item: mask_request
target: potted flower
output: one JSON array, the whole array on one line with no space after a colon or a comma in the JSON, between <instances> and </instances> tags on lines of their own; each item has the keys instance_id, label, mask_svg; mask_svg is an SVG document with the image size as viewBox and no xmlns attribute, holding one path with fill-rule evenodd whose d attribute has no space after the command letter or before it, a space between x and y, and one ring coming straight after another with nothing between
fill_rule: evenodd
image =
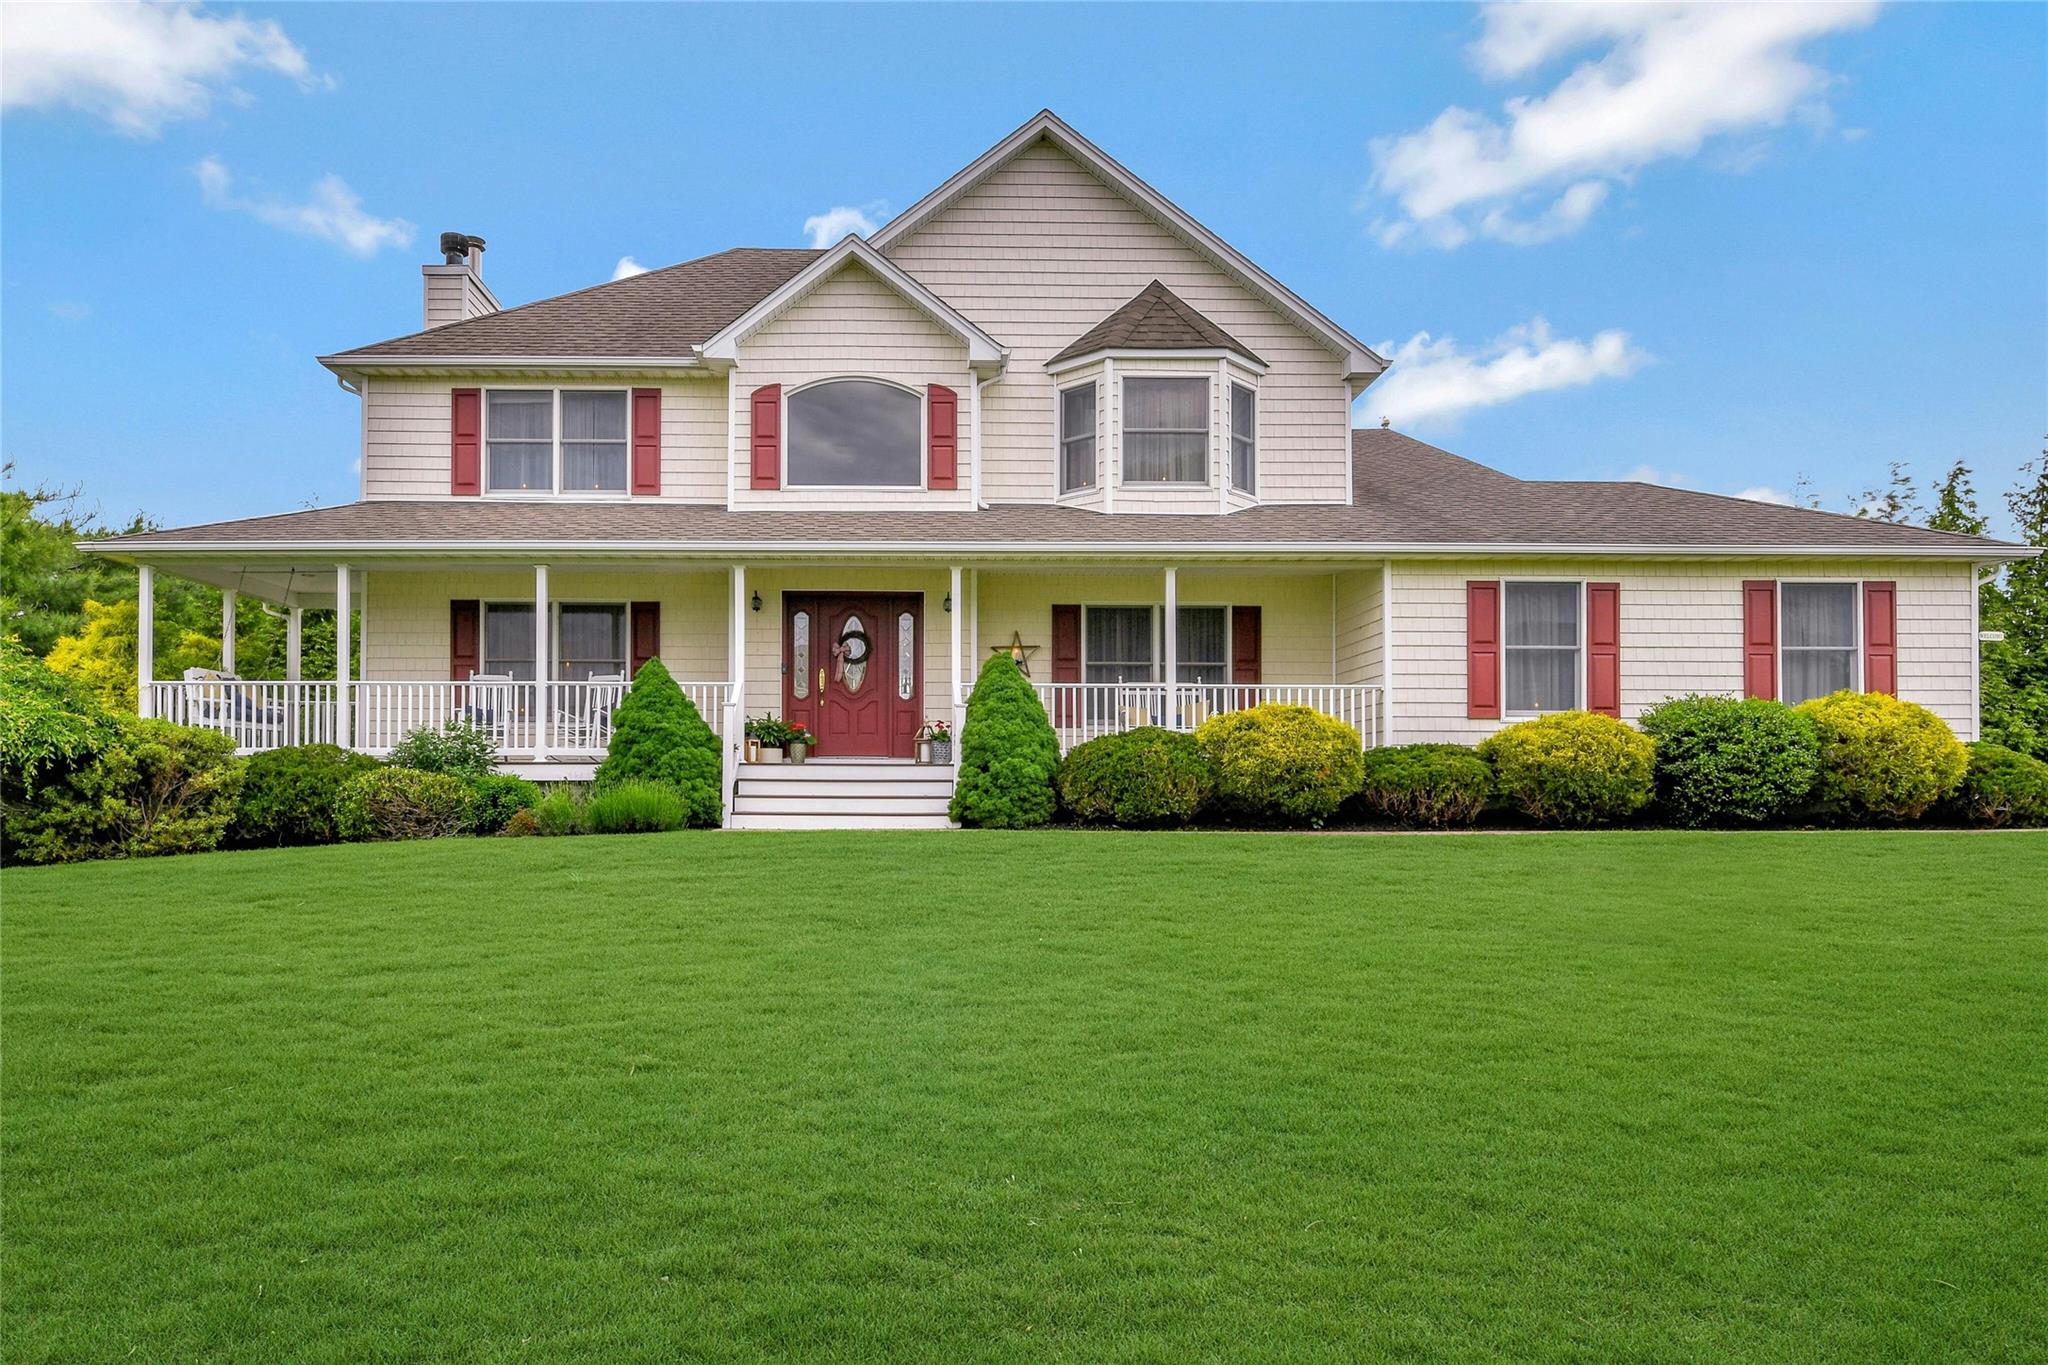
<instances>
[{"instance_id":1,"label":"potted flower","mask_svg":"<svg viewBox=\"0 0 2048 1365\"><path fill-rule=\"evenodd\" d=\"M785 751L788 763L799 764L805 762L808 752L815 744L814 738L802 721L785 724L784 731Z\"/></svg>"},{"instance_id":2,"label":"potted flower","mask_svg":"<svg viewBox=\"0 0 2048 1365\"><path fill-rule=\"evenodd\" d=\"M815 747L815 739L802 723L791 723L774 716L765 714L759 717L749 717L744 724L747 741L747 762L784 763L802 763L808 750Z\"/></svg>"},{"instance_id":3,"label":"potted flower","mask_svg":"<svg viewBox=\"0 0 2048 1365\"><path fill-rule=\"evenodd\" d=\"M927 764L950 765L951 757L952 735L949 722L941 719L936 719L926 723L918 733L918 762Z\"/></svg>"}]
</instances>

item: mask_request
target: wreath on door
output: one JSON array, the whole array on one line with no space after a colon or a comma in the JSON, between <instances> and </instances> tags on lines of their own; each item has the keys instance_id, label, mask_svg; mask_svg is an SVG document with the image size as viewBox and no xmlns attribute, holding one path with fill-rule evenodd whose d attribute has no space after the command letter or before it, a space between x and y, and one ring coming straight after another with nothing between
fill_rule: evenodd
<instances>
[{"instance_id":1,"label":"wreath on door","mask_svg":"<svg viewBox=\"0 0 2048 1365\"><path fill-rule=\"evenodd\" d=\"M833 662L833 681L841 684L849 691L858 691L864 680L867 665L872 653L871 639L862 627L858 617L850 617L843 628L838 639L831 647Z\"/></svg>"}]
</instances>

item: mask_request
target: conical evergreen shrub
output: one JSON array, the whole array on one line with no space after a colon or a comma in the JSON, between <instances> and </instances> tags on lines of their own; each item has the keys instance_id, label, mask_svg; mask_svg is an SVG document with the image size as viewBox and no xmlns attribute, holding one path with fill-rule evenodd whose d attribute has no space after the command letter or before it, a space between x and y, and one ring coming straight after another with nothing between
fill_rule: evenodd
<instances>
[{"instance_id":1,"label":"conical evergreen shrub","mask_svg":"<svg viewBox=\"0 0 2048 1365\"><path fill-rule=\"evenodd\" d=\"M1022 828L1049 824L1055 810L1054 778L1059 762L1057 739L1033 687L1008 654L996 654L984 666L968 703L963 734L959 777L951 807L952 818L964 825L997 828Z\"/></svg>"},{"instance_id":2,"label":"conical evergreen shrub","mask_svg":"<svg viewBox=\"0 0 2048 1365\"><path fill-rule=\"evenodd\" d=\"M720 741L659 660L651 659L641 667L613 716L613 733L607 755L595 774L595 785L601 790L632 779L662 782L674 788L683 798L691 827L715 827L722 822L721 772L722 760Z\"/></svg>"}]
</instances>

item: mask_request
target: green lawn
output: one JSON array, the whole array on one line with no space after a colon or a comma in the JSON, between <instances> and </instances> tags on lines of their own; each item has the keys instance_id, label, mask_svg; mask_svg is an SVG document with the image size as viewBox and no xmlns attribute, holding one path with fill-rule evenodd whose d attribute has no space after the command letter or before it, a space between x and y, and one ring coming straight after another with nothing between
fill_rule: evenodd
<instances>
[{"instance_id":1,"label":"green lawn","mask_svg":"<svg viewBox=\"0 0 2048 1365\"><path fill-rule=\"evenodd\" d=\"M1932 834L1350 837L1049 835L688 835L351 847L8 872L4 878L0 1355L30 1359L721 1359L2041 1359L2048 1347L2048 835Z\"/></svg>"}]
</instances>

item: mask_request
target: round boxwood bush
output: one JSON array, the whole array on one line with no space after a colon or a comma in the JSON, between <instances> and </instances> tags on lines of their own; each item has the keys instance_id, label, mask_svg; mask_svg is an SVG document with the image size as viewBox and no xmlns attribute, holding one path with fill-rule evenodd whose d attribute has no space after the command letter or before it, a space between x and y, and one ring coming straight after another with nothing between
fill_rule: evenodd
<instances>
[{"instance_id":1,"label":"round boxwood bush","mask_svg":"<svg viewBox=\"0 0 2048 1365\"><path fill-rule=\"evenodd\" d=\"M1802 703L1797 710L1813 718L1821 743L1821 770L1815 793L1818 812L1827 817L1848 820L1900 821L1917 819L1959 785L1968 766L1968 752L1941 720L1925 708L1884 694L1843 691Z\"/></svg>"},{"instance_id":2,"label":"round boxwood bush","mask_svg":"<svg viewBox=\"0 0 2048 1365\"><path fill-rule=\"evenodd\" d=\"M342 787L351 779L381 767L376 759L329 744L310 744L259 752L246 759L243 786L225 842L238 847L267 847L330 844L340 839L335 813Z\"/></svg>"},{"instance_id":3,"label":"round boxwood bush","mask_svg":"<svg viewBox=\"0 0 2048 1365\"><path fill-rule=\"evenodd\" d=\"M1981 742L1968 745L1968 764L1965 775L1946 806L1947 813L1962 821L1987 828L2048 826L2048 763L1994 743Z\"/></svg>"},{"instance_id":4,"label":"round boxwood bush","mask_svg":"<svg viewBox=\"0 0 2048 1365\"><path fill-rule=\"evenodd\" d=\"M1348 724L1304 706L1269 703L1212 717L1197 728L1196 739L1216 769L1218 801L1225 810L1254 821L1319 827L1359 790L1362 774L1362 748L1359 733Z\"/></svg>"},{"instance_id":5,"label":"round boxwood bush","mask_svg":"<svg viewBox=\"0 0 2048 1365\"><path fill-rule=\"evenodd\" d=\"M1649 803L1654 793L1653 740L1617 719L1582 710L1550 714L1505 727L1478 745L1478 754L1492 767L1497 791L1531 819L1543 824L1578 827L1627 819Z\"/></svg>"},{"instance_id":6,"label":"round boxwood bush","mask_svg":"<svg viewBox=\"0 0 2048 1365\"><path fill-rule=\"evenodd\" d=\"M667 784L637 779L629 779L594 791L583 811L583 823L591 833L603 834L660 832L681 829L688 823L689 811L681 794Z\"/></svg>"},{"instance_id":7,"label":"round boxwood bush","mask_svg":"<svg viewBox=\"0 0 2048 1365\"><path fill-rule=\"evenodd\" d=\"M471 783L465 817L465 827L475 835L493 835L502 832L515 815L536 805L542 799L538 784L511 774L487 774Z\"/></svg>"},{"instance_id":8,"label":"round boxwood bush","mask_svg":"<svg viewBox=\"0 0 2048 1365\"><path fill-rule=\"evenodd\" d=\"M388 766L356 777L344 784L336 805L336 823L341 838L351 841L403 840L439 837L455 834L463 828L470 795L468 786L456 776Z\"/></svg>"},{"instance_id":9,"label":"round boxwood bush","mask_svg":"<svg viewBox=\"0 0 2048 1365\"><path fill-rule=\"evenodd\" d=\"M1143 727L1126 732L1103 736L1074 747L1059 764L1056 781L1061 807L1079 822L1137 828L1181 827L1191 822L1213 795L1217 783L1214 769L1193 737L1156 727Z\"/></svg>"},{"instance_id":10,"label":"round boxwood bush","mask_svg":"<svg viewBox=\"0 0 2048 1365\"><path fill-rule=\"evenodd\" d=\"M1638 722L1655 744L1655 777L1658 805L1673 823L1684 826L1761 824L1781 819L1801 808L1811 795L1820 770L1820 739L1812 718L1776 701L1692 695L1670 699L1646 711Z\"/></svg>"},{"instance_id":11,"label":"round boxwood bush","mask_svg":"<svg viewBox=\"0 0 2048 1365\"><path fill-rule=\"evenodd\" d=\"M606 758L595 773L595 786L601 790L633 779L663 783L672 789L684 803L688 825L713 828L722 822L722 748L719 740L658 658L649 660L641 668L613 716L613 731Z\"/></svg>"},{"instance_id":12,"label":"round boxwood bush","mask_svg":"<svg viewBox=\"0 0 2048 1365\"><path fill-rule=\"evenodd\" d=\"M969 699L961 745L959 775L951 805L951 817L963 825L993 828L1025 828L1048 824L1055 812L1054 777L1059 765L1058 741L1034 689L1008 654L996 654L984 666Z\"/></svg>"},{"instance_id":13,"label":"round boxwood bush","mask_svg":"<svg viewBox=\"0 0 2048 1365\"><path fill-rule=\"evenodd\" d=\"M1449 744L1415 744L1372 749L1363 755L1360 802L1370 813L1402 824L1436 828L1471 824L1483 813L1492 792L1492 771L1471 747Z\"/></svg>"}]
</instances>

